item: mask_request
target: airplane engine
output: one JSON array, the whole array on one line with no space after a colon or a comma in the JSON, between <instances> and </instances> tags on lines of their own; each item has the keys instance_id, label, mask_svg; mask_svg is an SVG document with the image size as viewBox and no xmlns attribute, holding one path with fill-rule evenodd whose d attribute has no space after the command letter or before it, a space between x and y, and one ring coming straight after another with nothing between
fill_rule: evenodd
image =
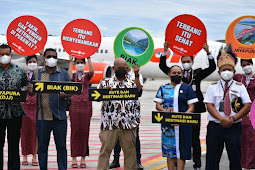
<instances>
[{"instance_id":1,"label":"airplane engine","mask_svg":"<svg viewBox=\"0 0 255 170\"><path fill-rule=\"evenodd\" d=\"M105 63L101 63L93 62L94 70L94 75L90 81L91 84L99 84L100 80L102 80L102 79L111 77L113 73L112 69L110 65ZM84 69L84 71L88 72L89 71L89 67L87 62ZM73 67L73 72L77 70L74 64Z\"/></svg>"}]
</instances>

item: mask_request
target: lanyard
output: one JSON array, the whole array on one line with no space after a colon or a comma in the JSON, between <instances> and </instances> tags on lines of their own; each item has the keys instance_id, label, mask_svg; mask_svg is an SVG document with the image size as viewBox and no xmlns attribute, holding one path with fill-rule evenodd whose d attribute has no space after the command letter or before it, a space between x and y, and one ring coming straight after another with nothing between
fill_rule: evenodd
<instances>
[{"instance_id":1,"label":"lanyard","mask_svg":"<svg viewBox=\"0 0 255 170\"><path fill-rule=\"evenodd\" d=\"M222 84L222 82L220 82L221 85L224 92L223 101L224 101L226 93L229 89L233 83L235 81L232 81L232 82L225 91L224 88ZM224 82L227 83L229 82Z\"/></svg>"},{"instance_id":2,"label":"lanyard","mask_svg":"<svg viewBox=\"0 0 255 170\"><path fill-rule=\"evenodd\" d=\"M192 84L194 79L193 78L194 74L194 70L192 68L191 73L190 81L189 85L191 85ZM186 72L186 77L187 79L187 74L189 74L187 70Z\"/></svg>"}]
</instances>

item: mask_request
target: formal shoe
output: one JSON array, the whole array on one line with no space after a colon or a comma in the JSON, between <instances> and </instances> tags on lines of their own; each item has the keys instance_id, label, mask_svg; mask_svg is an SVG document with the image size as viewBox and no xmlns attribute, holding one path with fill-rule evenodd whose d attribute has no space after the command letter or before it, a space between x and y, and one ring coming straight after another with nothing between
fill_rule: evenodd
<instances>
[{"instance_id":1,"label":"formal shoe","mask_svg":"<svg viewBox=\"0 0 255 170\"><path fill-rule=\"evenodd\" d=\"M114 161L110 164L109 169L111 169L115 168L120 167L119 161Z\"/></svg>"},{"instance_id":2,"label":"formal shoe","mask_svg":"<svg viewBox=\"0 0 255 170\"><path fill-rule=\"evenodd\" d=\"M74 168L78 168L78 167L77 163L72 163L71 167Z\"/></svg>"},{"instance_id":3,"label":"formal shoe","mask_svg":"<svg viewBox=\"0 0 255 170\"><path fill-rule=\"evenodd\" d=\"M143 170L144 169L141 163L137 163L137 170Z\"/></svg>"},{"instance_id":4,"label":"formal shoe","mask_svg":"<svg viewBox=\"0 0 255 170\"><path fill-rule=\"evenodd\" d=\"M194 170L200 170L200 168L194 168Z\"/></svg>"},{"instance_id":5,"label":"formal shoe","mask_svg":"<svg viewBox=\"0 0 255 170\"><path fill-rule=\"evenodd\" d=\"M86 164L84 164L86 163L82 164L81 163L80 168L86 168Z\"/></svg>"},{"instance_id":6,"label":"formal shoe","mask_svg":"<svg viewBox=\"0 0 255 170\"><path fill-rule=\"evenodd\" d=\"M28 165L28 161L22 161L22 165Z\"/></svg>"},{"instance_id":7,"label":"formal shoe","mask_svg":"<svg viewBox=\"0 0 255 170\"><path fill-rule=\"evenodd\" d=\"M32 161L32 166L38 166L38 162L37 161L33 162L35 161Z\"/></svg>"}]
</instances>

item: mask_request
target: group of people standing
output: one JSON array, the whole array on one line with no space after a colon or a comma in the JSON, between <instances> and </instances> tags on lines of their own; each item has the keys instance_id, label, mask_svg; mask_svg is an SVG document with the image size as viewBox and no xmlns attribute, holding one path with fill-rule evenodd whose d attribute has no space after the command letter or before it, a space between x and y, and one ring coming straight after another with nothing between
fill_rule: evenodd
<instances>
[{"instance_id":1,"label":"group of people standing","mask_svg":"<svg viewBox=\"0 0 255 170\"><path fill-rule=\"evenodd\" d=\"M70 60L69 70L67 71L57 66L57 52L52 48L39 52L46 65L38 69L38 61L36 56L28 56L26 60L28 68L27 72L11 62L12 54L11 46L6 45L0 45L0 90L25 91L29 93L26 102L21 103L4 101L0 102L0 169L3 169L3 149L5 141L5 133L7 128L8 150L8 169L20 170L19 141L21 135L21 143L23 159L22 164L28 165L27 155L32 154L32 165L38 166L37 157L38 152L39 165L41 170L47 170L48 148L51 131L53 131L54 138L56 145L58 166L60 170L67 170L67 155L66 144L67 128L66 99L72 97L69 111L71 126L71 146L72 168L79 168L77 157L81 157L80 168L86 168L85 157L89 155L89 148L88 144L90 121L92 114L92 102L88 101L89 80L93 77L94 71L91 59L87 58L89 72L84 72L86 60L77 58L71 55ZM205 69L199 68L193 71L192 66L194 62L193 56L181 57L182 67L176 65L168 67L166 63L166 55L169 43L165 42L164 51L161 57L159 66L162 71L169 76L170 82L161 86L158 91L154 100L157 110L166 112L199 113L209 111L206 141L207 146L206 163L206 170L218 170L220 159L225 144L230 162L230 170L250 169L255 168L255 132L251 124L249 114L251 102L253 102L255 93L255 76L252 72L253 61L241 59L241 66L246 74L235 74L235 67L237 59L230 46L225 50L220 51L217 58L220 80L210 85L204 99L201 90L201 81L216 70L216 64L207 44L204 44L203 48L207 54L209 62L209 67ZM100 132L99 137L102 144L99 155L97 170L104 170L119 167L119 154L122 147L124 154L124 168L129 170L142 169L139 136L140 112L140 100L113 100L102 102ZM200 126L171 125L161 124L162 136L162 155L167 158L168 169L174 169L183 170L185 166L185 160L191 159L191 148L193 148L193 155L194 169L197 170L201 168ZM114 75L101 81L97 88L102 89L125 88L137 88L139 98L142 94L143 90L142 74L139 74L140 66L133 65L132 70L124 59L119 58L114 61L113 69ZM33 93L32 80L41 81L73 81L82 83L82 95L70 95L62 92L59 94ZM110 154L114 148L114 161L109 165ZM238 102L243 107L237 107L233 101ZM78 71L73 72L73 64Z\"/></svg>"},{"instance_id":2,"label":"group of people standing","mask_svg":"<svg viewBox=\"0 0 255 170\"><path fill-rule=\"evenodd\" d=\"M235 67L237 62L237 58L230 45L225 49L221 49L217 57L217 65L219 69L218 73L220 77L220 80L210 85L207 91L204 99L200 89L201 81L215 71L216 67L214 59L210 53L208 45L204 44L203 48L208 55L209 67L205 69L199 68L195 70L192 69L193 61L193 56L181 57L182 66L184 70L180 67L176 65L169 68L166 64L166 55L169 43L165 42L164 47L164 52L161 57L159 66L162 71L170 77L170 82L160 87L154 100L156 103L156 109L160 111L173 112L187 112L202 113L208 110L208 120L206 140L207 149L206 156L206 170L219 170L219 165L221 157L225 144L229 160L229 169L233 170L250 169L255 169L255 137L255 131L251 125L250 114L250 108L251 104L254 100L254 95L255 87L254 76L252 71L253 65L252 59L241 59L241 65L245 74L235 74ZM174 170L176 165L178 170L184 169L185 161L191 159L191 146L193 149L193 166L195 170L201 169L201 149L199 136L200 132L200 126L193 126L192 129L188 126L169 125L161 124L162 136L162 153L163 157L167 157L167 161L168 169Z\"/></svg>"},{"instance_id":3,"label":"group of people standing","mask_svg":"<svg viewBox=\"0 0 255 170\"><path fill-rule=\"evenodd\" d=\"M1 90L24 91L28 91L26 103L1 101L0 105L1 109L0 116L0 140L1 144L0 151L0 169L3 169L3 149L5 141L5 132L7 128L8 152L8 169L13 170L20 169L19 142L20 138L23 158L22 165L29 165L27 156L33 154L32 163L33 166L38 166L37 157L38 152L39 165L41 170L47 170L48 148L51 131L53 131L54 139L56 144L58 167L63 170L67 168L67 155L66 144L67 126L66 103L65 99L71 97L71 103L69 108L71 125L71 156L73 159L72 168L78 168L76 157L81 157L81 161L80 168L86 168L85 158L89 153L88 141L90 121L92 114L92 102L88 101L88 96L87 92L89 87L89 80L93 77L94 69L90 58L87 59L89 68L89 73L84 73L85 59L75 59L70 55L70 69L67 71L57 66L57 52L50 48L39 52L45 64L43 67L38 69L38 61L36 56L27 56L26 63L28 68L27 72L15 64L11 63L12 53L11 47L7 45L0 45L0 58ZM62 92L59 94L33 94L32 80L51 81L73 81L82 83L82 94L72 96ZM73 59L77 69L77 72L72 73Z\"/></svg>"}]
</instances>

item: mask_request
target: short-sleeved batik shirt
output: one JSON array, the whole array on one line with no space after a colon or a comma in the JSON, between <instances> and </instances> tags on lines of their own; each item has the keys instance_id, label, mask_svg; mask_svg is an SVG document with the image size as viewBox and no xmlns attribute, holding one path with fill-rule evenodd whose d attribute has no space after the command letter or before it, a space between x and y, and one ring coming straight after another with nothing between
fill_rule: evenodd
<instances>
[{"instance_id":1,"label":"short-sleeved batik shirt","mask_svg":"<svg viewBox=\"0 0 255 170\"><path fill-rule=\"evenodd\" d=\"M102 102L101 115L101 130L112 130L120 128L121 129L130 129L134 128L138 126L140 122L140 106L138 100L112 100L108 101L104 101ZM120 82L114 75L112 78L108 78L101 81L98 86L99 89L106 88L109 86L112 88L136 88L136 84L132 81L128 79L126 79L122 82Z\"/></svg>"}]
</instances>

